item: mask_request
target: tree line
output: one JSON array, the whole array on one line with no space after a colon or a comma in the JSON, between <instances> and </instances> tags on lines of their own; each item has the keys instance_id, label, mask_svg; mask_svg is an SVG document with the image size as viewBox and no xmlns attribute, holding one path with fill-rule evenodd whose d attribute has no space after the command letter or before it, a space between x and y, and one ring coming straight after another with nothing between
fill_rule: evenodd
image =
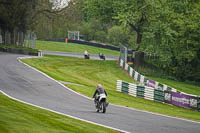
<instances>
[{"instance_id":1,"label":"tree line","mask_svg":"<svg viewBox=\"0 0 200 133\"><path fill-rule=\"evenodd\" d=\"M169 74L174 75L181 80L190 80L195 81L200 83L200 37L200 20L199 22L200 14L200 0L161 0L128 0L124 1L118 0L86 0L84 8L85 14L84 13L87 22L91 22L93 19L98 20L107 25L107 27L111 26L111 30L116 26L122 27L125 37L119 39L125 44L132 48L138 51L145 51L151 53L155 53L159 55L160 59L157 65L164 70ZM110 30L108 27L108 31Z\"/></svg>"},{"instance_id":2,"label":"tree line","mask_svg":"<svg viewBox=\"0 0 200 133\"><path fill-rule=\"evenodd\" d=\"M70 0L67 7L61 9L57 8L53 8L53 3L48 0L29 0L35 4L24 6L28 3L21 0L22 3L13 5L20 5L20 10L16 11L13 9L19 9L19 7L11 8L9 9L5 8L8 4L6 0L0 0L0 15L0 21L1 25L16 25L22 29L31 29L36 32L38 39L57 38L63 38L67 37L67 31L72 30L79 30L84 40L91 41L95 41L103 43L107 43L118 46L122 44L137 51L144 51L148 53L152 53L160 56L159 61L154 65L156 65L170 75L174 75L181 80L188 80L200 82L200 23L199 19L200 17L200 1L198 0L150 0L74 0ZM12 21L8 24L7 20L12 17ZM19 20L19 16L26 19L20 19L20 21L13 21L15 20ZM9 0L12 1L19 2L20 0ZM12 8L12 12L8 11Z\"/></svg>"},{"instance_id":3,"label":"tree line","mask_svg":"<svg viewBox=\"0 0 200 133\"><path fill-rule=\"evenodd\" d=\"M0 27L3 31L3 32L7 31L12 32L15 30L19 30L20 31L25 32L28 30L35 30L35 28L38 23L37 19L39 19L39 15L44 14L42 15L49 16L55 15L62 11L61 9L56 9L58 8L53 9L53 7L55 7L54 3L48 0L4 0L0 0ZM57 3L57 7L59 4L60 3Z\"/></svg>"}]
</instances>

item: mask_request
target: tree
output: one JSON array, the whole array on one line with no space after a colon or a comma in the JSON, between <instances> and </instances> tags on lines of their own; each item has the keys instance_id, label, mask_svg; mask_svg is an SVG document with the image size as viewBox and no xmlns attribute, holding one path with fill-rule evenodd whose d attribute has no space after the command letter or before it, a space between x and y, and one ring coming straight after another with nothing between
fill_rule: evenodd
<instances>
[{"instance_id":1,"label":"tree","mask_svg":"<svg viewBox=\"0 0 200 133\"><path fill-rule=\"evenodd\" d=\"M56 8L61 6L62 7L62 4L60 4L61 0L57 0L57 3L55 7L54 4L51 6L52 3L50 3L47 1L49 4L38 5L37 10L40 11L40 10L44 12L39 13L35 19L35 30L37 34L38 38L42 39L53 38L65 38L67 35L67 31L74 30L78 30L80 25L82 24L83 16L82 17L82 12L83 0L70 0L65 8ZM53 7L50 11L50 6L51 8L53 5ZM48 11L43 11L43 9L45 9Z\"/></svg>"},{"instance_id":2,"label":"tree","mask_svg":"<svg viewBox=\"0 0 200 133\"><path fill-rule=\"evenodd\" d=\"M136 51L139 51L141 46L142 42L143 35L147 28L150 24L151 17L153 17L152 10L154 5L154 1L146 0L125 0L127 1L115 0L116 1L110 0L106 1L104 0L86 0L85 5L85 14L86 14L88 18L86 19L94 18L99 19L103 22L108 23L112 23L113 20L115 24L116 23L121 24L124 28L128 28L129 31L129 28L131 32L136 32L137 37L136 38L136 42L137 48L136 46ZM139 60L135 59L136 63L135 67L137 67L141 64L143 59L141 60L143 54L140 52L136 53L140 55L141 55L141 59L140 56L137 56Z\"/></svg>"},{"instance_id":3,"label":"tree","mask_svg":"<svg viewBox=\"0 0 200 133\"><path fill-rule=\"evenodd\" d=\"M118 46L121 44L126 44L127 46L128 38L128 34L124 31L122 27L118 26L114 26L108 30L108 39L111 44Z\"/></svg>"},{"instance_id":4,"label":"tree","mask_svg":"<svg viewBox=\"0 0 200 133\"><path fill-rule=\"evenodd\" d=\"M130 30L137 33L137 38L136 42L138 45L137 49L135 50L139 50L142 39L143 33L145 30L145 28L149 26L149 23L150 19L152 16L151 12L152 8L152 1L146 0L125 0L127 1L115 0L116 1L110 0L107 1L103 0L86 0L85 5L85 9L86 15L90 18L95 17L95 18L107 23L112 21L116 21L116 23L120 23L121 24L125 27L128 28L132 29Z\"/></svg>"},{"instance_id":5,"label":"tree","mask_svg":"<svg viewBox=\"0 0 200 133\"><path fill-rule=\"evenodd\" d=\"M91 24L89 23L83 23L83 25L79 28L82 35L83 35L83 39L87 41L89 41L93 40L94 36L93 38L94 32L95 31L91 28Z\"/></svg>"},{"instance_id":6,"label":"tree","mask_svg":"<svg viewBox=\"0 0 200 133\"><path fill-rule=\"evenodd\" d=\"M200 11L200 1L196 0L161 0L128 0L124 1L118 0L86 0L84 11L88 22L92 18L98 19L105 23L113 23L122 25L126 29L130 30L134 36L129 39L129 42L136 42L136 50L143 51L154 52L160 55L160 61L159 66L171 74L175 75L178 79L187 80L185 79L199 81L199 67L198 63L200 63L200 44L199 46L200 38L199 40L200 30L199 31L200 24L199 17Z\"/></svg>"},{"instance_id":7,"label":"tree","mask_svg":"<svg viewBox=\"0 0 200 133\"><path fill-rule=\"evenodd\" d=\"M199 6L200 8L200 2L192 0L188 1L185 0L184 2L182 1L170 1L169 5L173 10L174 8L174 12L171 17L171 29L175 30L177 33L175 37L175 44L177 45L173 45L172 49L173 59L171 65L170 65L173 70L174 71L171 70L176 76L183 80L187 80L185 79L199 81L199 76L197 76L197 72L199 75L199 70L198 63L200 63L199 53L200 49L200 43L199 45L200 40L199 38L200 32L199 30L200 24L199 20L200 14Z\"/></svg>"},{"instance_id":8,"label":"tree","mask_svg":"<svg viewBox=\"0 0 200 133\"><path fill-rule=\"evenodd\" d=\"M97 31L95 34L95 40L97 40L97 41L105 43L107 39L107 34L103 31Z\"/></svg>"},{"instance_id":9,"label":"tree","mask_svg":"<svg viewBox=\"0 0 200 133\"><path fill-rule=\"evenodd\" d=\"M163 1L158 4L156 4L154 12L155 16L152 22L152 26L148 28L148 35L145 35L146 44L148 44L143 47L148 48L149 43L156 52L160 55L162 62L161 67L167 71L171 74L182 80L188 80L199 81L199 76L197 76L199 73L199 69L197 64L200 63L199 52L200 48L199 44L200 40L198 37L200 34L199 29L200 25L199 18L200 11L198 10L200 6L200 1L191 0L187 1L188 0L180 0L176 1L170 0L166 0L168 1Z\"/></svg>"},{"instance_id":10,"label":"tree","mask_svg":"<svg viewBox=\"0 0 200 133\"><path fill-rule=\"evenodd\" d=\"M23 0L9 0L11 1L0 0L0 24L1 28L10 30L11 31L16 28L17 28L23 31L26 29L27 25L28 7L28 2L24 2Z\"/></svg>"}]
</instances>

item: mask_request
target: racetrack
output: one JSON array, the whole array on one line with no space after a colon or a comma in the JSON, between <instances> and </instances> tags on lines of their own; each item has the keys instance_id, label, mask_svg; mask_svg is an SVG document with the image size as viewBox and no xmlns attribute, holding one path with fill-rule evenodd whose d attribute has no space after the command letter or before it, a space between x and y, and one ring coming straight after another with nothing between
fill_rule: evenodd
<instances>
[{"instance_id":1,"label":"racetrack","mask_svg":"<svg viewBox=\"0 0 200 133\"><path fill-rule=\"evenodd\" d=\"M144 112L112 105L109 105L106 114L98 113L95 112L94 104L92 100L79 95L68 89L64 87L60 84L42 74L27 66L17 60L18 57L22 57L24 55L9 54L0 52L0 90L13 97L26 102L62 113L66 114L100 124L105 125L126 131L134 133L200 133L200 123L169 117Z\"/></svg>"},{"instance_id":2,"label":"racetrack","mask_svg":"<svg viewBox=\"0 0 200 133\"><path fill-rule=\"evenodd\" d=\"M84 58L84 55L82 54L75 53L63 52L49 51L44 51L43 49L42 53L45 54L52 55L67 56L75 57L80 58ZM117 60L120 58L118 56L106 55L105 56L106 60ZM96 60L100 60L99 55L91 54L90 55L90 59Z\"/></svg>"}]
</instances>

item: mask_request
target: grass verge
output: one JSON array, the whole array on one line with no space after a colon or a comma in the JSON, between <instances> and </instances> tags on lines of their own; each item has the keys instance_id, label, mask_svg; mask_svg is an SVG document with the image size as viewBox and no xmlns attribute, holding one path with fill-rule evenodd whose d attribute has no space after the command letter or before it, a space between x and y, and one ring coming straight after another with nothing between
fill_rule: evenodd
<instances>
[{"instance_id":1,"label":"grass verge","mask_svg":"<svg viewBox=\"0 0 200 133\"><path fill-rule=\"evenodd\" d=\"M0 93L0 132L5 133L79 133L77 132L86 133L92 133L96 132L101 133L107 132L111 133L118 132L116 131L99 126L91 124L85 122L61 115L48 111L28 105L24 104L8 98Z\"/></svg>"},{"instance_id":2,"label":"grass verge","mask_svg":"<svg viewBox=\"0 0 200 133\"><path fill-rule=\"evenodd\" d=\"M149 78L159 82L163 84L165 84L178 90L182 92L185 92L186 93L200 96L200 86L190 83L177 81L168 79L165 79L157 77L149 77Z\"/></svg>"},{"instance_id":3,"label":"grass verge","mask_svg":"<svg viewBox=\"0 0 200 133\"><path fill-rule=\"evenodd\" d=\"M54 51L68 52L77 53L84 53L85 50L87 50L89 54L96 54L103 53L105 55L112 55L119 56L121 52L107 49L94 47L85 45L78 44L72 43L67 43L67 44L63 42L57 42L45 41L41 41L37 40L36 43L36 48L41 50Z\"/></svg>"},{"instance_id":4,"label":"grass verge","mask_svg":"<svg viewBox=\"0 0 200 133\"><path fill-rule=\"evenodd\" d=\"M74 90L90 97L92 96L98 83L101 83L108 93L108 99L111 103L125 106L147 111L154 112L171 116L183 118L198 121L200 121L200 112L198 112L169 105L165 104L162 104L147 100L133 97L116 91L116 80L120 79L129 82L134 82L126 73L121 70L116 61L103 61L87 60L76 58L71 57L53 56L46 56L46 58L28 59L22 60L26 63L32 66L49 75L55 79L58 80L81 84L84 86L70 85L66 85Z\"/></svg>"}]
</instances>

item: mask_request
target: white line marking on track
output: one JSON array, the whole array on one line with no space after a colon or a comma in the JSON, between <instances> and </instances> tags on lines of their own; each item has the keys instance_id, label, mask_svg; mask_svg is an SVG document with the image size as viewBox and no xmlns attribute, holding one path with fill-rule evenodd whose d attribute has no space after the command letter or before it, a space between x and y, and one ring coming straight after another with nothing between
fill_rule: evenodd
<instances>
[{"instance_id":1,"label":"white line marking on track","mask_svg":"<svg viewBox=\"0 0 200 133\"><path fill-rule=\"evenodd\" d=\"M26 102L15 98L8 95L2 91L0 89L0 93L1 92L5 95L12 99L17 100L15 101L19 101L23 103L27 104L43 109L56 113L70 117L76 119L87 122L93 124L107 128L111 129L124 133L130 133L130 132L115 128L101 124L86 120L73 116L66 114L62 113L46 108L36 105L29 103ZM77 91L72 90L64 85L58 81L52 78L46 74L40 71L35 68L32 68L34 67L27 65L29 64L26 64L19 59L32 58L30 57L20 57L18 58L17 58L19 62L25 65L38 72L42 74L48 78L55 81L56 82L72 92L84 97L90 100L92 100L92 98L90 98L81 94L76 92ZM40 56L39 58L41 58Z\"/></svg>"},{"instance_id":2,"label":"white line marking on track","mask_svg":"<svg viewBox=\"0 0 200 133\"><path fill-rule=\"evenodd\" d=\"M182 118L175 117L162 114L151 112L146 111L132 108L119 105L111 104L112 105L118 107L129 109L135 111L147 113L160 116L171 118L179 120L187 121L189 122L196 123L200 124L200 122L195 121ZM21 61L20 59L30 58L32 57L18 57L18 59L17 57L18 61L31 68L47 77L53 80L67 89L77 94L90 100L94 100L93 99L79 93L67 87L58 81L54 79L46 74L40 71L35 68L34 68L31 66ZM41 58L40 56L39 58Z\"/></svg>"},{"instance_id":3,"label":"white line marking on track","mask_svg":"<svg viewBox=\"0 0 200 133\"><path fill-rule=\"evenodd\" d=\"M104 125L93 122L86 120L73 116L69 115L59 112L46 108L36 105L23 101L18 99L11 96L10 96L1 90L0 91L1 93L6 96L9 97L9 98L22 103L33 106L34 107L35 107L49 111L62 115L75 119L90 123L91 124L97 125L100 126L111 129L121 132L125 133L129 133L129 132L119 129Z\"/></svg>"}]
</instances>

